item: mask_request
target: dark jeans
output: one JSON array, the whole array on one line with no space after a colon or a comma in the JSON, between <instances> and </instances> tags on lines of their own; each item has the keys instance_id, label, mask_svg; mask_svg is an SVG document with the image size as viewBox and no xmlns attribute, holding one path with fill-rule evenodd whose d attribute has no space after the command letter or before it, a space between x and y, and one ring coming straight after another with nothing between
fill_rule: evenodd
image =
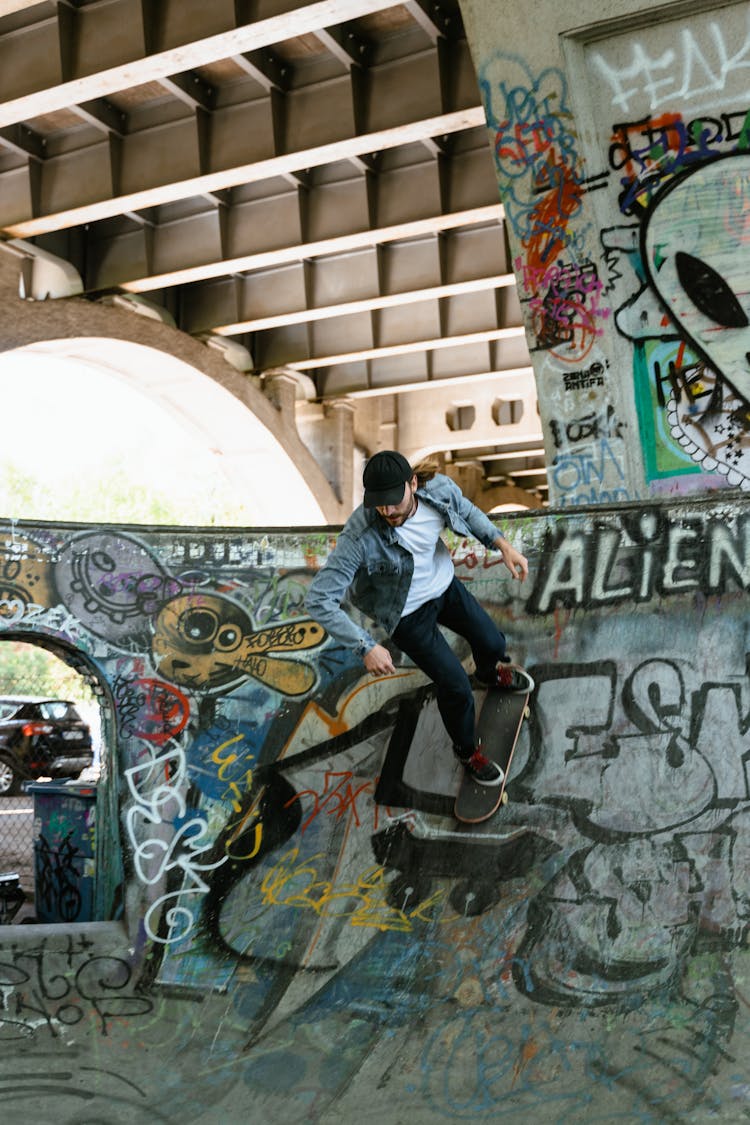
<instances>
[{"instance_id":1,"label":"dark jeans","mask_svg":"<svg viewBox=\"0 0 750 1125\"><path fill-rule=\"evenodd\" d=\"M506 639L487 613L455 577L443 595L426 603L410 614L402 618L393 633L393 639L398 646L435 683L437 704L442 719L455 747L464 755L470 754L475 746L475 709L470 680L462 665L438 627L442 625L465 638L471 646L478 678L488 682L494 679L496 663L505 658Z\"/></svg>"}]
</instances>

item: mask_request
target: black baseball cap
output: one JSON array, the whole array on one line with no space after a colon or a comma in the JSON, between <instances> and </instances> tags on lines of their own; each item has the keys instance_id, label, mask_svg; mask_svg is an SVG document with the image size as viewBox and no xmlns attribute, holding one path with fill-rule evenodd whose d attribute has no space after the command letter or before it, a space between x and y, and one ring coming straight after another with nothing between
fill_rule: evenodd
<instances>
[{"instance_id":1,"label":"black baseball cap","mask_svg":"<svg viewBox=\"0 0 750 1125\"><path fill-rule=\"evenodd\" d=\"M379 451L366 464L363 475L364 488L364 507L382 507L399 504L405 495L405 484L413 477L413 470L408 461L397 451Z\"/></svg>"}]
</instances>

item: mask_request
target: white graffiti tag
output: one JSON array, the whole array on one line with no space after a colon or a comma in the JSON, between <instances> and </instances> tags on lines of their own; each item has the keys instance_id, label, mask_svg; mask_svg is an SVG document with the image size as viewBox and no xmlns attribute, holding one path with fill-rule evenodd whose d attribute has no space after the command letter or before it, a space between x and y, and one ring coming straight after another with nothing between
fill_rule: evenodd
<instances>
[{"instance_id":1,"label":"white graffiti tag","mask_svg":"<svg viewBox=\"0 0 750 1125\"><path fill-rule=\"evenodd\" d=\"M174 901L188 895L206 894L210 888L201 874L216 869L228 860L226 855L214 863L201 863L196 860L213 846L213 840L206 838L206 821L197 815L185 821L186 807L184 793L186 778L186 762L182 746L174 744L163 753L125 771L125 776L134 804L129 807L126 818L129 839L133 848L133 864L137 876L146 887L164 884L171 872L183 872L179 887L163 894L152 902L144 917L144 926L148 937L155 942L169 944L183 940L196 923L193 911L183 902ZM159 932L159 921L165 908L166 937ZM175 821L180 823L175 832Z\"/></svg>"},{"instance_id":2,"label":"white graffiti tag","mask_svg":"<svg viewBox=\"0 0 750 1125\"><path fill-rule=\"evenodd\" d=\"M639 42L632 42L630 62L624 66L614 65L599 52L592 52L592 61L612 90L612 105L625 114L633 111L634 103L644 97L648 99L648 108L652 111L665 104L672 104L711 94L713 107L729 103L732 95L728 94L730 75L748 70L750 66L750 13L743 38L740 31L730 47L724 27L713 21L709 23L699 42L693 30L682 27L670 45L652 54ZM742 83L746 85L747 78L740 75ZM722 99L722 94L727 94L726 103Z\"/></svg>"}]
</instances>

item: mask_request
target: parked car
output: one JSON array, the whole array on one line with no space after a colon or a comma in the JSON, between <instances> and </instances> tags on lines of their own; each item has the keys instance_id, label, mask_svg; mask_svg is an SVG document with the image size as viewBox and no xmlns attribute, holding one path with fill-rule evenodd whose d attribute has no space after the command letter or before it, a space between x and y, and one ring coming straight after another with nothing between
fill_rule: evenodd
<instances>
[{"instance_id":1,"label":"parked car","mask_svg":"<svg viewBox=\"0 0 750 1125\"><path fill-rule=\"evenodd\" d=\"M35 780L41 777L60 778L76 778L93 763L92 737L89 727L80 716L72 702L58 699L9 697L0 697L0 797L18 794L23 780Z\"/></svg>"}]
</instances>

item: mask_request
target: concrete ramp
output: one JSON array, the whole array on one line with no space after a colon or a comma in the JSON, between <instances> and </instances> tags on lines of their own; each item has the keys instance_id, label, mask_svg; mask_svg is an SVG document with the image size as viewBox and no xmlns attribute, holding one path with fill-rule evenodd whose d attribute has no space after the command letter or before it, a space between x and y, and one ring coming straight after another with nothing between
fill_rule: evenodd
<instances>
[{"instance_id":1,"label":"concrete ramp","mask_svg":"<svg viewBox=\"0 0 750 1125\"><path fill-rule=\"evenodd\" d=\"M485 824L462 827L451 815L458 777L429 682L403 659L389 680L373 680L303 614L304 591L333 541L328 532L231 532L6 525L0 543L3 633L52 646L100 685L108 753L97 813L97 920L0 930L0 1095L4 1122L67 1125L238 1122L419 1125L437 1120L574 1122L615 1120L742 1121L748 1113L748 850L750 502L739 497L510 518L503 527L531 561L531 578L520 588L493 556L471 542L450 541L456 571L494 616L537 683L505 806Z\"/></svg>"}]
</instances>

